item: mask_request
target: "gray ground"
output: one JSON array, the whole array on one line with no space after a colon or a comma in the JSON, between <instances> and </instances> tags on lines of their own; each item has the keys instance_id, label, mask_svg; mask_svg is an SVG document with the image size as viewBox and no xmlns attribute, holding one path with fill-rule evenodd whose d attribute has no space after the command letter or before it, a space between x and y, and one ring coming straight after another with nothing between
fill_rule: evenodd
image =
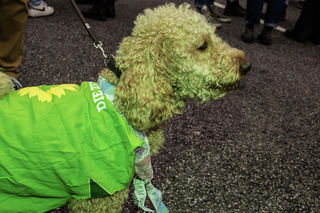
<instances>
[{"instance_id":1,"label":"gray ground","mask_svg":"<svg viewBox=\"0 0 320 213\"><path fill-rule=\"evenodd\" d=\"M301 44L287 39L278 31L273 32L274 42L273 46L264 46L257 42L250 44L243 43L239 38L244 29L244 19L233 17L231 24L225 24L216 33L232 46L243 50L253 63L252 69L243 81L240 89L219 100L198 106L192 102L188 103L185 114L176 116L168 126L166 134L167 143L161 153L152 159L155 172L154 185L163 191L165 203L171 212L206 212L225 213L242 212L246 213L265 212L320 212L320 158L320 138L319 134L320 124L320 48L311 43ZM20 81L25 86L44 84L77 83L84 81L95 81L97 74L104 66L100 52L93 47L90 39L68 0L46 0L48 4L54 6L56 13L50 17L28 20L25 32L24 60L22 64ZM117 0L116 5L117 17L103 22L88 20L107 52L115 53L118 43L131 32L135 17L146 8L153 7L165 3L160 0L131 1ZM292 28L301 11L296 6L297 0L291 0L287 12L286 20L280 23L281 27ZM124 212L138 212L131 199L124 206ZM53 212L68 212L64 207ZM241 0L241 4L245 6L246 0ZM225 0L216 0L224 5ZM183 0L172 0L180 4Z\"/></svg>"}]
</instances>

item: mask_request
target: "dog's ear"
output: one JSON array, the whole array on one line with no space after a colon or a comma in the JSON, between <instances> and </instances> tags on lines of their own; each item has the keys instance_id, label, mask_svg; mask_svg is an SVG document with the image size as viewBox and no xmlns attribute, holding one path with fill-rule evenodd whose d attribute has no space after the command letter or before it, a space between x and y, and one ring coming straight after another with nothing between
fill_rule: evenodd
<instances>
[{"instance_id":1,"label":"dog's ear","mask_svg":"<svg viewBox=\"0 0 320 213\"><path fill-rule=\"evenodd\" d=\"M120 45L115 58L117 67L121 70L122 75L115 90L115 102L116 106L125 116L130 123L136 128L140 130L148 130L156 128L172 117L173 114L180 112L175 102L174 93L172 86L174 79L168 79L173 67L172 56L175 53L172 41L173 35L168 27L168 23L163 20L163 14L160 12L168 7L164 7L161 11L154 11L149 9L145 10L144 14L138 16L131 36L124 38ZM175 8L173 4L171 9Z\"/></svg>"},{"instance_id":2,"label":"dog's ear","mask_svg":"<svg viewBox=\"0 0 320 213\"><path fill-rule=\"evenodd\" d=\"M115 105L125 116L129 123L134 127L140 130L147 130L156 128L172 117L173 113L177 113L177 108L174 100L173 99L173 90L171 85L166 76L165 71L158 67L148 61L144 61L143 63L134 64L126 69L123 73L115 90Z\"/></svg>"}]
</instances>

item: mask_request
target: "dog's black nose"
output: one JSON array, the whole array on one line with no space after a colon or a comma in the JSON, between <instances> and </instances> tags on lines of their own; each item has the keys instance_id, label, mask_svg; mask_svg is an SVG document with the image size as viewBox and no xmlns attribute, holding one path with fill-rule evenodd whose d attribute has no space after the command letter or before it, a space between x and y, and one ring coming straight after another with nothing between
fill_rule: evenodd
<instances>
[{"instance_id":1,"label":"dog's black nose","mask_svg":"<svg viewBox=\"0 0 320 213\"><path fill-rule=\"evenodd\" d=\"M247 60L245 62L240 65L240 74L243 76L247 74L251 67L251 62Z\"/></svg>"}]
</instances>

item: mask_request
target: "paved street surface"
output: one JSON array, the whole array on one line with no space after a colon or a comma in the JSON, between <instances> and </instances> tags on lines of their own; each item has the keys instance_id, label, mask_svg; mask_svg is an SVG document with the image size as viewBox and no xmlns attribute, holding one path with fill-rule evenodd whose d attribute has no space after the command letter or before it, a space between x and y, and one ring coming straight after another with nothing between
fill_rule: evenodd
<instances>
[{"instance_id":1,"label":"paved street surface","mask_svg":"<svg viewBox=\"0 0 320 213\"><path fill-rule=\"evenodd\" d=\"M175 116L166 129L166 144L160 153L152 159L155 172L153 184L164 192L164 202L172 213L192 213L196 212L215 213L318 213L320 208L320 87L320 48L309 42L302 44L289 40L279 31L273 32L274 42L272 46L265 46L256 41L252 44L243 43L239 38L245 27L244 18L232 17L232 23L223 24L222 28L216 31L219 36L232 46L244 50L253 65L250 71L242 82L240 89L218 100L200 106L193 102L188 103L184 114ZM21 69L20 80L24 87L43 84L78 83L85 81L96 81L98 72L104 67L101 53L94 48L88 35L69 1L63 0L45 0L55 8L55 14L49 17L33 19L29 18L25 29L24 57ZM153 8L165 2L160 0L139 0L133 1L117 0L116 5L117 17L103 22L89 20L91 27L103 44L106 51L114 54L123 37L130 35L135 17L146 8ZM291 0L287 12L286 20L279 24L284 28L292 28L301 11L297 6L297 0ZM138 212L131 198L124 205L124 213ZM52 212L68 212L66 208L61 208ZM171 0L179 5L183 0ZM221 4L225 5L225 0L217 0ZM90 5L80 5L83 10ZM246 0L240 0L244 7ZM262 29L261 24L255 33Z\"/></svg>"}]
</instances>

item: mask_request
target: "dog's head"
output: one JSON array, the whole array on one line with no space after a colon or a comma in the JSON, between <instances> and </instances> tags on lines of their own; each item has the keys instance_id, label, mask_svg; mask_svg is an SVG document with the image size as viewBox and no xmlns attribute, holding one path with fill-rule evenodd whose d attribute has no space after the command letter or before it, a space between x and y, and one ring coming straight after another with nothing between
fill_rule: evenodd
<instances>
[{"instance_id":1,"label":"dog's head","mask_svg":"<svg viewBox=\"0 0 320 213\"><path fill-rule=\"evenodd\" d=\"M177 8L172 3L152 10L147 8L143 15L138 16L131 36L124 39L117 53L116 60L117 66L123 72L115 92L117 105L135 127L145 130L165 121L182 107L187 99L193 98L205 101L222 97L229 91L234 90L237 86L239 81L249 69L251 65L246 59L243 51L231 47L215 35L215 27L209 24L202 15L191 9L189 5L184 4Z\"/></svg>"}]
</instances>

